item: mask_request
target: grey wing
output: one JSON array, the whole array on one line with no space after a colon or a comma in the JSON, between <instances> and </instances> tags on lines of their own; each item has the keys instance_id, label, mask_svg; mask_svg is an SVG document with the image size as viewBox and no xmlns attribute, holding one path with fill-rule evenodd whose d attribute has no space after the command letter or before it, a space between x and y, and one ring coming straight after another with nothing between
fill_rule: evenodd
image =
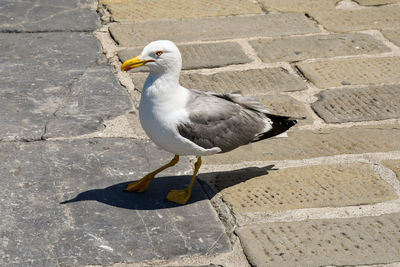
<instances>
[{"instance_id":1,"label":"grey wing","mask_svg":"<svg viewBox=\"0 0 400 267\"><path fill-rule=\"evenodd\" d=\"M186 107L189 113L189 121L178 124L178 130L180 135L190 140L200 146L207 149L215 147L219 147L223 153L252 142L258 136L265 131L267 119L263 113L256 109L264 106L258 103L253 109L244 105L243 103L239 104L239 99L234 100L233 97L240 98L240 95L216 94L205 93L193 90L191 93L191 98ZM250 103L245 97L242 97L244 101Z\"/></svg>"}]
</instances>

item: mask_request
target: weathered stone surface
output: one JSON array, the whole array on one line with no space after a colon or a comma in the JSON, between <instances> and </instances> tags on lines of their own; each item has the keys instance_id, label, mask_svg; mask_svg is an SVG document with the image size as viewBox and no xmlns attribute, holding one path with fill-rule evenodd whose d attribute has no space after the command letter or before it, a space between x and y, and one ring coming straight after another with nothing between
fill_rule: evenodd
<instances>
[{"instance_id":1,"label":"weathered stone surface","mask_svg":"<svg viewBox=\"0 0 400 267\"><path fill-rule=\"evenodd\" d=\"M311 15L329 31L340 32L355 31L373 29L393 29L400 28L400 6L384 6L382 7L371 7L359 9L353 9L347 10L343 9L311 11Z\"/></svg>"},{"instance_id":2,"label":"weathered stone surface","mask_svg":"<svg viewBox=\"0 0 400 267\"><path fill-rule=\"evenodd\" d=\"M59 142L50 141L26 143L6 142L0 143L0 184L2 189L0 195L0 207L2 215L0 222L0 233L3 247L0 251L0 266L68 266L109 265L116 263L140 262L158 259L173 259L185 255L217 254L229 250L230 246L223 227L200 186L196 183L191 200L187 205L181 206L166 201L165 196L170 189L182 188L190 181L190 176L166 177L170 174L191 173L190 163L183 157L181 163L159 175L161 179L155 179L147 191L141 194L122 192L128 181L135 180L164 163L169 161L172 155L156 148L151 142L117 138L115 139L93 139Z\"/></svg>"},{"instance_id":3,"label":"weathered stone surface","mask_svg":"<svg viewBox=\"0 0 400 267\"><path fill-rule=\"evenodd\" d=\"M294 61L298 61L313 58L322 58L340 56L366 54L372 54L391 51L382 42L378 41L371 36L366 34L354 33L349 34L337 34L321 35L294 37L288 37L276 39L262 39L250 41L250 43L255 49L259 57L265 62Z\"/></svg>"},{"instance_id":4,"label":"weathered stone surface","mask_svg":"<svg viewBox=\"0 0 400 267\"><path fill-rule=\"evenodd\" d=\"M233 64L240 64L252 62L245 54L238 43L228 42L224 43L193 44L189 45L177 45L182 55L182 69L191 69L210 68L221 67ZM137 48L135 49L129 49L123 50L118 53L119 58L123 62L140 54L143 48ZM148 68L139 68L138 70L145 70Z\"/></svg>"},{"instance_id":5,"label":"weathered stone surface","mask_svg":"<svg viewBox=\"0 0 400 267\"><path fill-rule=\"evenodd\" d=\"M288 133L289 138L273 138L241 147L231 152L204 157L203 163L211 165L240 163L246 161L265 161L270 160L301 159L334 155L341 154L353 154L375 152L383 152L400 150L400 125L394 124L390 125L370 126L334 129L328 129L316 131L304 130L290 130Z\"/></svg>"},{"instance_id":6,"label":"weathered stone surface","mask_svg":"<svg viewBox=\"0 0 400 267\"><path fill-rule=\"evenodd\" d=\"M357 121L380 120L394 118L400 118L400 85L388 85L384 86L375 86L364 88L356 88L329 90L323 91L317 95L319 100L313 103L312 107L317 114L328 123L335 123Z\"/></svg>"},{"instance_id":7,"label":"weathered stone surface","mask_svg":"<svg viewBox=\"0 0 400 267\"><path fill-rule=\"evenodd\" d=\"M120 0L116 1L110 0L101 0L99 4L106 4L112 15L113 20L121 22L154 20L167 19L178 19L200 17L229 16L251 14L262 14L263 12L257 2L252 1L232 0L223 1L201 0L194 1L178 0L167 1L161 0L152 0L148 1L134 0Z\"/></svg>"},{"instance_id":8,"label":"weathered stone surface","mask_svg":"<svg viewBox=\"0 0 400 267\"><path fill-rule=\"evenodd\" d=\"M382 58L353 58L305 63L298 63L297 65L307 78L311 80L317 87L322 88L345 85L362 85L386 83L397 83L400 79L400 57L384 57Z\"/></svg>"},{"instance_id":9,"label":"weathered stone surface","mask_svg":"<svg viewBox=\"0 0 400 267\"><path fill-rule=\"evenodd\" d=\"M395 45L400 46L400 34L399 30L383 30L382 32L385 37L395 44Z\"/></svg>"},{"instance_id":10,"label":"weathered stone surface","mask_svg":"<svg viewBox=\"0 0 400 267\"><path fill-rule=\"evenodd\" d=\"M303 14L276 14L257 15L251 16L237 16L217 18L199 18L187 19L176 21L164 21L161 23L158 21L151 21L143 23L138 22L130 24L114 24L110 25L110 31L113 37L120 46L142 46L152 41L166 39L174 42L178 42L218 40L249 37L256 36L282 36L294 34L299 34L320 32L319 28Z\"/></svg>"},{"instance_id":11,"label":"weathered stone surface","mask_svg":"<svg viewBox=\"0 0 400 267\"><path fill-rule=\"evenodd\" d=\"M319 10L334 9L336 4L338 0L296 0L297 1L289 0L260 0L261 3L264 9L271 11L288 12L302 12L300 13L307 12L313 10Z\"/></svg>"},{"instance_id":12,"label":"weathered stone surface","mask_svg":"<svg viewBox=\"0 0 400 267\"><path fill-rule=\"evenodd\" d=\"M180 81L182 86L205 91L232 93L240 93L244 95L256 95L265 94L273 92L286 92L303 90L307 89L305 82L298 78L290 74L284 68L273 68L269 69L256 69L244 71L228 72L221 72L210 75L197 74L193 73L189 74L181 74ZM141 90L147 75L137 73L131 75L135 85Z\"/></svg>"},{"instance_id":13,"label":"weathered stone surface","mask_svg":"<svg viewBox=\"0 0 400 267\"><path fill-rule=\"evenodd\" d=\"M400 261L400 242L400 213L375 217L369 217L345 219L317 220L310 220L299 222L275 223L243 227L237 230L247 256L253 266L323 266L363 265L388 263Z\"/></svg>"},{"instance_id":14,"label":"weathered stone surface","mask_svg":"<svg viewBox=\"0 0 400 267\"><path fill-rule=\"evenodd\" d=\"M275 169L269 170L267 174L261 174L250 179L246 179L249 177L248 169L244 169L233 172L227 172L216 175L215 184L216 189L220 191L225 202L232 207L235 213L241 213L271 211L278 211L301 208L331 207L335 207L366 204L372 204L398 198L393 188L384 181L375 173L371 169L370 165L354 163L350 164L324 165L282 169L278 170Z\"/></svg>"},{"instance_id":15,"label":"weathered stone surface","mask_svg":"<svg viewBox=\"0 0 400 267\"><path fill-rule=\"evenodd\" d=\"M0 34L0 78L2 82L0 96L0 112L8 115L0 117L0 139L18 140L23 139L31 140L40 138L44 136L67 136L84 134L103 127L101 122L104 118L108 118L124 113L131 108L128 93L120 86L111 72L111 68L98 61L102 58L99 45L95 37L89 33L84 33L62 32L64 33L40 33ZM71 125L66 124L71 121Z\"/></svg>"},{"instance_id":16,"label":"weathered stone surface","mask_svg":"<svg viewBox=\"0 0 400 267\"><path fill-rule=\"evenodd\" d=\"M387 167L394 171L398 179L400 180L400 160L385 160L387 161L382 161L382 164Z\"/></svg>"},{"instance_id":17,"label":"weathered stone surface","mask_svg":"<svg viewBox=\"0 0 400 267\"><path fill-rule=\"evenodd\" d=\"M355 0L358 4L366 6L376 6L389 4L393 4L397 2L397 0Z\"/></svg>"},{"instance_id":18,"label":"weathered stone surface","mask_svg":"<svg viewBox=\"0 0 400 267\"><path fill-rule=\"evenodd\" d=\"M44 0L30 1L19 1L5 0L0 3L0 10L2 10L0 18L0 32L10 32L55 31L92 31L96 29L100 26L99 18L94 9L89 7L91 1L86 0L64 1L59 0L55 1Z\"/></svg>"}]
</instances>

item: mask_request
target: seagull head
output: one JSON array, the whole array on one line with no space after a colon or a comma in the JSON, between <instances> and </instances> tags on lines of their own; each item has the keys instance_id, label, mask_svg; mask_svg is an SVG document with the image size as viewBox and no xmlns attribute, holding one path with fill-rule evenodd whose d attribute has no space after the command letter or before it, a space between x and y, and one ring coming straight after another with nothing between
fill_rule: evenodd
<instances>
[{"instance_id":1,"label":"seagull head","mask_svg":"<svg viewBox=\"0 0 400 267\"><path fill-rule=\"evenodd\" d=\"M182 64L182 60L180 52L176 45L172 42L167 40L160 40L149 43L147 46L145 46L141 54L134 58L128 60L123 63L121 67L121 70L125 71L145 65L149 67L150 72L164 73L174 71L180 72Z\"/></svg>"}]
</instances>

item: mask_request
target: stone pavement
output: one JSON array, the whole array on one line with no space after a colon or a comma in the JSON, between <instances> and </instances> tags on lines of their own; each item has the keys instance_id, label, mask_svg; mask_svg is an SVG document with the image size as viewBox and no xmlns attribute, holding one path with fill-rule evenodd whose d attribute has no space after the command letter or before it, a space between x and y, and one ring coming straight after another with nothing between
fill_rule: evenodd
<instances>
[{"instance_id":1,"label":"stone pavement","mask_svg":"<svg viewBox=\"0 0 400 267\"><path fill-rule=\"evenodd\" d=\"M257 0L194 1L130 0L18 1L6 0L0 4L0 113L0 184L3 189L0 194L0 266L342 266L400 266L400 2L396 0ZM189 180L192 169L190 156L160 175L144 194L123 193L124 186L167 161L172 156L157 148L145 135L138 122L137 110L141 89L147 74L145 68L126 73L120 72L121 61L138 54L146 43L158 39L171 39L181 48L184 61L181 82L185 87L222 92L238 92L258 98L274 113L308 117L288 132L288 138L274 138L243 147L229 153L205 157L192 198L186 206L179 206L164 200L169 189L183 187Z\"/></svg>"}]
</instances>

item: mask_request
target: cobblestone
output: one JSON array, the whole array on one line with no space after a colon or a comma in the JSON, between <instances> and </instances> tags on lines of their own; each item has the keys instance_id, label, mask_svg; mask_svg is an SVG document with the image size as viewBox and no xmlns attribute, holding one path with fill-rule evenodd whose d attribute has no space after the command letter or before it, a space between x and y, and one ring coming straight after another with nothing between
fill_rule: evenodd
<instances>
[{"instance_id":1,"label":"cobblestone","mask_svg":"<svg viewBox=\"0 0 400 267\"><path fill-rule=\"evenodd\" d=\"M300 13L307 12L313 10L327 10L334 9L337 2L337 0L326 0L322 1L318 0L299 0L295 1L289 0L262 0L260 1L265 10L269 11L292 12L302 12Z\"/></svg>"},{"instance_id":2,"label":"cobblestone","mask_svg":"<svg viewBox=\"0 0 400 267\"><path fill-rule=\"evenodd\" d=\"M397 30L383 30L382 32L385 37L395 44L395 45L400 46L400 32Z\"/></svg>"},{"instance_id":3,"label":"cobblestone","mask_svg":"<svg viewBox=\"0 0 400 267\"><path fill-rule=\"evenodd\" d=\"M399 81L400 77L400 57L384 57L380 58L359 58L343 59L305 63L298 63L297 65L304 75L319 88L325 88L346 85L364 85L386 83L395 83Z\"/></svg>"},{"instance_id":4,"label":"cobblestone","mask_svg":"<svg viewBox=\"0 0 400 267\"><path fill-rule=\"evenodd\" d=\"M224 201L230 205L236 213L243 213L269 211L277 211L301 208L332 207L378 203L399 198L394 190L375 173L371 169L367 164L356 164L327 165L322 165L274 170L276 169L269 170L268 174L256 176L251 179L245 180L249 175L248 170L241 170L231 173L218 175L215 179L215 183L218 190L222 190L221 193Z\"/></svg>"},{"instance_id":5,"label":"cobblestone","mask_svg":"<svg viewBox=\"0 0 400 267\"><path fill-rule=\"evenodd\" d=\"M395 173L398 180L400 181L400 160L387 160L382 162L384 166L385 166L391 169Z\"/></svg>"},{"instance_id":6,"label":"cobblestone","mask_svg":"<svg viewBox=\"0 0 400 267\"><path fill-rule=\"evenodd\" d=\"M277 39L263 39L251 41L250 43L255 49L263 62L276 62L281 61L290 62L316 58L326 58L338 56L369 54L381 53L390 51L391 50L368 34L352 33L350 34L336 34L292 37L288 37Z\"/></svg>"},{"instance_id":7,"label":"cobblestone","mask_svg":"<svg viewBox=\"0 0 400 267\"><path fill-rule=\"evenodd\" d=\"M329 123L337 123L355 121L381 120L393 118L400 118L400 85L388 85L384 86L375 86L364 88L353 88L330 90L325 90L318 94L319 100L313 103L312 107L320 117Z\"/></svg>"},{"instance_id":8,"label":"cobblestone","mask_svg":"<svg viewBox=\"0 0 400 267\"><path fill-rule=\"evenodd\" d=\"M377 217L370 217L346 219L318 220L312 220L301 222L273 223L245 227L238 229L238 233L247 255L253 266L310 266L371 264L378 263L382 264L400 261L400 245L399 241L400 235L400 213L385 215Z\"/></svg>"},{"instance_id":9,"label":"cobblestone","mask_svg":"<svg viewBox=\"0 0 400 267\"><path fill-rule=\"evenodd\" d=\"M110 32L117 43L121 46L143 46L154 40L158 40L168 39L175 42L185 42L201 40L203 41L232 39L256 36L279 36L320 32L320 30L312 21L302 14L275 14L247 16L238 16L218 18L201 18L197 19L193 18L176 21L171 20L165 21L162 24L157 21L150 21L145 23L119 24L114 24L110 25Z\"/></svg>"}]
</instances>

